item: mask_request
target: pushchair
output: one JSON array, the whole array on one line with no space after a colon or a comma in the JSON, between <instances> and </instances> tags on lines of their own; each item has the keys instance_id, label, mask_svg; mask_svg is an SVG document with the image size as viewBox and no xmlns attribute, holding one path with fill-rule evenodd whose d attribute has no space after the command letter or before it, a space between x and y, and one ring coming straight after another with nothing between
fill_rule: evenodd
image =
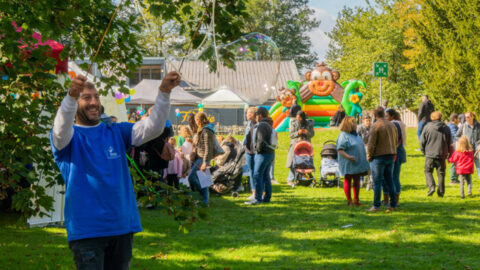
<instances>
[{"instance_id":1,"label":"pushchair","mask_svg":"<svg viewBox=\"0 0 480 270\"><path fill-rule=\"evenodd\" d=\"M324 142L323 147L321 151L320 186L327 187L332 187L336 185L339 187L340 183L340 178L339 167L337 158L338 154L336 147L336 142L331 140L327 140L329 141Z\"/></svg>"},{"instance_id":2,"label":"pushchair","mask_svg":"<svg viewBox=\"0 0 480 270\"><path fill-rule=\"evenodd\" d=\"M233 197L238 197L238 191L242 189L242 184L243 168L246 163L245 158L245 151L243 147L237 147L237 154L235 158L225 164L221 167L212 172L212 177L213 185L209 188L212 192L219 195L223 195L231 191Z\"/></svg>"},{"instance_id":3,"label":"pushchair","mask_svg":"<svg viewBox=\"0 0 480 270\"><path fill-rule=\"evenodd\" d=\"M315 170L313 159L314 152L312 144L307 141L300 141L295 145L294 150L294 154L293 161L292 165L294 170L294 182L292 186L298 185L316 187Z\"/></svg>"}]
</instances>

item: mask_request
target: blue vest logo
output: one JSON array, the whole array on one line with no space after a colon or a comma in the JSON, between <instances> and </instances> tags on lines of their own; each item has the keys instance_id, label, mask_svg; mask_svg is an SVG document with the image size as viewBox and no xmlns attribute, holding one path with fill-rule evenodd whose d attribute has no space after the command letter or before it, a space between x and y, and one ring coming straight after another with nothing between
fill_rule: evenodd
<instances>
[{"instance_id":1,"label":"blue vest logo","mask_svg":"<svg viewBox=\"0 0 480 270\"><path fill-rule=\"evenodd\" d=\"M120 156L116 151L115 153L115 149L111 146L110 146L105 150L107 158L108 159L115 159L120 158Z\"/></svg>"}]
</instances>

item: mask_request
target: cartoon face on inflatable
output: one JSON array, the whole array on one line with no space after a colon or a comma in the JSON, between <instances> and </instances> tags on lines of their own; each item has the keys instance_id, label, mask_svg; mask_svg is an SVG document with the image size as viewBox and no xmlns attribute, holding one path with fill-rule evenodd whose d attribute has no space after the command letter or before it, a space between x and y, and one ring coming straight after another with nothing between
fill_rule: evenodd
<instances>
[{"instance_id":1,"label":"cartoon face on inflatable","mask_svg":"<svg viewBox=\"0 0 480 270\"><path fill-rule=\"evenodd\" d=\"M312 72L310 76L311 80L309 84L309 88L311 92L315 95L320 96L328 96L335 88L335 83L339 76L338 71L333 71L327 67L324 62L320 63L320 64L316 63L316 68Z\"/></svg>"},{"instance_id":2,"label":"cartoon face on inflatable","mask_svg":"<svg viewBox=\"0 0 480 270\"><path fill-rule=\"evenodd\" d=\"M296 98L297 100L295 93L296 93L295 89L285 89L283 86L280 90L279 88L279 94L277 97L277 101L280 101L283 107L285 107L289 108L294 104L296 103Z\"/></svg>"},{"instance_id":3,"label":"cartoon face on inflatable","mask_svg":"<svg viewBox=\"0 0 480 270\"><path fill-rule=\"evenodd\" d=\"M315 63L315 69L305 73L305 80L299 92L302 102L306 102L308 100L313 96L327 96L331 95L334 99L340 102L343 95L343 88L336 82L340 75L338 71L332 70L326 66L327 65L323 62L319 63ZM308 81L308 84L304 83Z\"/></svg>"}]
</instances>

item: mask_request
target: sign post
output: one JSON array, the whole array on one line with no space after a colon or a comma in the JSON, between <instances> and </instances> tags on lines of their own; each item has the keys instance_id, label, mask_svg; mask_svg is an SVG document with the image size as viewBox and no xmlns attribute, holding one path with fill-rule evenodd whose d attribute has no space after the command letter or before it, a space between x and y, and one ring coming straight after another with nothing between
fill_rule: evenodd
<instances>
[{"instance_id":1,"label":"sign post","mask_svg":"<svg viewBox=\"0 0 480 270\"><path fill-rule=\"evenodd\" d=\"M374 77L379 77L380 79L379 91L380 99L380 106L382 106L382 77L388 77L388 63L384 62L374 62L373 65L373 69Z\"/></svg>"}]
</instances>

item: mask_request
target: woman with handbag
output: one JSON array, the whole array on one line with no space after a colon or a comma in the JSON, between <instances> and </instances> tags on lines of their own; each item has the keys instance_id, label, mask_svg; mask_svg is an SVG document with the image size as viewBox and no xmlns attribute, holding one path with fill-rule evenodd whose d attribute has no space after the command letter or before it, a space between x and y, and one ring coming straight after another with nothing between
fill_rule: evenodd
<instances>
[{"instance_id":1,"label":"woman with handbag","mask_svg":"<svg viewBox=\"0 0 480 270\"><path fill-rule=\"evenodd\" d=\"M197 133L194 137L193 146L193 150L190 155L190 159L192 162L192 168L188 177L188 179L193 191L199 192L202 197L203 204L204 202L207 207L209 203L209 186L201 187L197 172L198 170L205 171L210 162L215 156L214 150L216 141L214 125L209 122L207 116L203 111L195 115L195 122L198 127Z\"/></svg>"}]
</instances>

